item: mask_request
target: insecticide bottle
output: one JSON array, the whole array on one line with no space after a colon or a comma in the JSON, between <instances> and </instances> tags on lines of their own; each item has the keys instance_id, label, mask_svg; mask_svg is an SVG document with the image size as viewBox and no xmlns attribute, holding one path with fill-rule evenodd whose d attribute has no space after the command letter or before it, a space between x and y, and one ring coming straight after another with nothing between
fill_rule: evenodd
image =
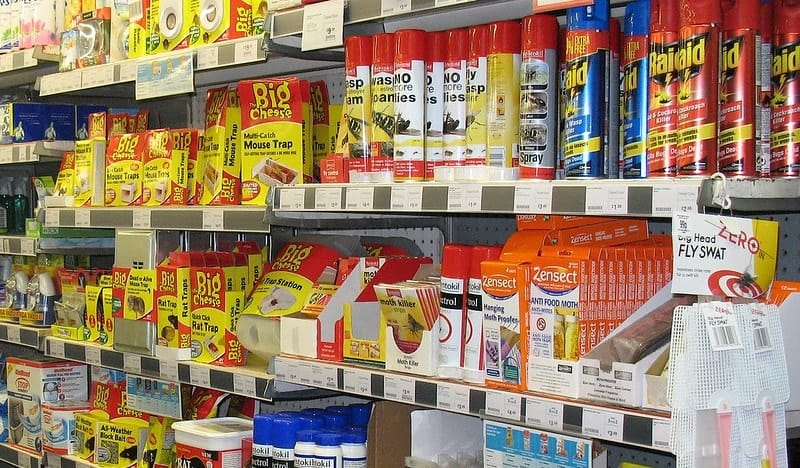
<instances>
[{"instance_id":1,"label":"insecticide bottle","mask_svg":"<svg viewBox=\"0 0 800 468\"><path fill-rule=\"evenodd\" d=\"M342 452L342 468L367 468L367 456L368 454L366 444L367 434L366 429L360 428L353 428L342 433L342 438L340 447Z\"/></svg>"},{"instance_id":2,"label":"insecticide bottle","mask_svg":"<svg viewBox=\"0 0 800 468\"><path fill-rule=\"evenodd\" d=\"M369 182L371 122L372 115L370 86L372 53L372 38L365 36L351 36L345 40L345 112L347 116L350 182Z\"/></svg>"},{"instance_id":3,"label":"insecticide bottle","mask_svg":"<svg viewBox=\"0 0 800 468\"><path fill-rule=\"evenodd\" d=\"M648 83L649 79L648 40L650 21L650 0L638 0L627 5L625 12L624 37L622 46L623 86L622 105L623 127L623 178L642 178L648 176L647 159Z\"/></svg>"},{"instance_id":4,"label":"insecticide bottle","mask_svg":"<svg viewBox=\"0 0 800 468\"><path fill-rule=\"evenodd\" d=\"M315 436L314 441L316 445L315 450L315 457L314 466L321 468L342 468L342 452L341 445L342 436L339 432L325 431L319 431Z\"/></svg>"},{"instance_id":5,"label":"insecticide bottle","mask_svg":"<svg viewBox=\"0 0 800 468\"><path fill-rule=\"evenodd\" d=\"M520 54L520 23L516 21L503 21L489 24L489 48L487 58L487 142L488 153L486 162L488 166L503 167L515 167L519 166L518 141L519 132Z\"/></svg>"},{"instance_id":6,"label":"insecticide bottle","mask_svg":"<svg viewBox=\"0 0 800 468\"><path fill-rule=\"evenodd\" d=\"M474 245L471 254L470 273L468 283L467 308L467 320L465 325L463 377L467 382L483 383L485 379L484 374L483 317L481 271L480 265L483 260L498 260L501 248L494 246Z\"/></svg>"},{"instance_id":7,"label":"insecticide bottle","mask_svg":"<svg viewBox=\"0 0 800 468\"><path fill-rule=\"evenodd\" d=\"M448 244L443 247L440 287L439 357L439 365L437 373L440 377L460 379L462 374L464 339L467 317L466 303L468 283L470 271L470 257L472 250L472 246L456 244Z\"/></svg>"},{"instance_id":8,"label":"insecticide bottle","mask_svg":"<svg viewBox=\"0 0 800 468\"><path fill-rule=\"evenodd\" d=\"M390 182L393 177L393 143L395 120L395 99L393 82L394 74L394 62L395 42L393 33L381 33L373 36L373 53L371 73L372 115L371 142L371 165L369 171L380 180Z\"/></svg>"},{"instance_id":9,"label":"insecticide bottle","mask_svg":"<svg viewBox=\"0 0 800 468\"><path fill-rule=\"evenodd\" d=\"M756 139L756 175L768 178L770 173L771 119L771 100L772 96L771 87L773 17L773 0L761 0L759 33L761 38L761 46L760 61L757 65L758 69L756 73L757 98Z\"/></svg>"},{"instance_id":10,"label":"insecticide bottle","mask_svg":"<svg viewBox=\"0 0 800 468\"><path fill-rule=\"evenodd\" d=\"M738 177L752 177L756 175L756 147L757 83L757 68L760 61L760 39L758 35L759 24L760 0L722 0L722 8L724 12L720 67L720 97L718 170L727 176Z\"/></svg>"},{"instance_id":11,"label":"insecticide bottle","mask_svg":"<svg viewBox=\"0 0 800 468\"><path fill-rule=\"evenodd\" d=\"M532 15L522 19L520 81L519 178L524 179L541 179L550 180L555 177L556 148L558 121L557 123L558 89L558 59L557 55L558 35L558 24L555 16L545 15Z\"/></svg>"},{"instance_id":12,"label":"insecticide bottle","mask_svg":"<svg viewBox=\"0 0 800 468\"><path fill-rule=\"evenodd\" d=\"M256 414L253 420L253 435L252 458L252 466L255 468L266 468L270 467L272 446L272 431L274 416L273 414Z\"/></svg>"},{"instance_id":13,"label":"insecticide bottle","mask_svg":"<svg viewBox=\"0 0 800 468\"><path fill-rule=\"evenodd\" d=\"M298 430L296 434L296 441L294 449L294 465L296 468L305 467L314 467L315 450L316 446L314 439L316 431L311 429L306 429L302 430Z\"/></svg>"},{"instance_id":14,"label":"insecticide bottle","mask_svg":"<svg viewBox=\"0 0 800 468\"><path fill-rule=\"evenodd\" d=\"M425 171L425 147L424 140L426 124L425 111L426 65L425 67L427 33L421 30L407 29L395 31L394 85L395 95L394 169L394 181L424 181Z\"/></svg>"},{"instance_id":15,"label":"insecticide bottle","mask_svg":"<svg viewBox=\"0 0 800 468\"><path fill-rule=\"evenodd\" d=\"M609 36L608 37L609 7L607 0L598 0L591 6L571 8L567 10L566 62L565 81L564 155L565 177L570 178L603 178L605 174L605 157L604 152L606 125L606 102L605 95L608 84Z\"/></svg>"},{"instance_id":16,"label":"insecticide bottle","mask_svg":"<svg viewBox=\"0 0 800 468\"><path fill-rule=\"evenodd\" d=\"M427 32L428 41L426 65L425 112L426 117L425 134L425 180L434 180L434 168L443 165L444 154L444 95L445 77L444 73L448 35L446 31Z\"/></svg>"},{"instance_id":17,"label":"insecticide bottle","mask_svg":"<svg viewBox=\"0 0 800 468\"><path fill-rule=\"evenodd\" d=\"M447 31L447 46L444 75L444 116L443 120L444 166L460 166L464 164L466 157L467 89L467 62L469 45L467 29L455 29Z\"/></svg>"},{"instance_id":18,"label":"insecticide bottle","mask_svg":"<svg viewBox=\"0 0 800 468\"><path fill-rule=\"evenodd\" d=\"M677 156L678 98L679 83L676 65L676 58L679 47L679 23L678 0L651 0L648 91L649 99L647 110L647 176L654 177L675 176L677 172Z\"/></svg>"},{"instance_id":19,"label":"insecticide bottle","mask_svg":"<svg viewBox=\"0 0 800 468\"><path fill-rule=\"evenodd\" d=\"M680 44L676 56L676 66L679 77L678 108L678 154L677 158L678 176L707 176L715 172L717 167L719 91L720 24L722 17L720 0L680 0Z\"/></svg>"},{"instance_id":20,"label":"insecticide bottle","mask_svg":"<svg viewBox=\"0 0 800 468\"><path fill-rule=\"evenodd\" d=\"M467 89L466 96L467 102L466 133L467 156L466 165L486 165L486 151L487 135L486 131L487 115L487 62L489 31L488 25L471 26L468 31L469 43L469 50L467 67Z\"/></svg>"},{"instance_id":21,"label":"insecticide bottle","mask_svg":"<svg viewBox=\"0 0 800 468\"><path fill-rule=\"evenodd\" d=\"M800 102L800 42L800 0L775 0L774 7L773 51L772 56L772 83L771 152L770 173L772 177L800 176L800 113L796 110Z\"/></svg>"},{"instance_id":22,"label":"insecticide bottle","mask_svg":"<svg viewBox=\"0 0 800 468\"><path fill-rule=\"evenodd\" d=\"M604 177L614 179L620 178L620 156L621 119L620 98L622 91L622 72L620 56L621 40L621 32L619 19L611 17L609 21L609 45L608 84L605 95L607 113L606 124L604 158Z\"/></svg>"},{"instance_id":23,"label":"insecticide bottle","mask_svg":"<svg viewBox=\"0 0 800 468\"><path fill-rule=\"evenodd\" d=\"M290 415L282 416L278 415L273 419L272 434L272 455L270 464L270 468L293 468L295 459L294 454L294 448L296 444L296 433L299 427L299 422L294 415Z\"/></svg>"}]
</instances>

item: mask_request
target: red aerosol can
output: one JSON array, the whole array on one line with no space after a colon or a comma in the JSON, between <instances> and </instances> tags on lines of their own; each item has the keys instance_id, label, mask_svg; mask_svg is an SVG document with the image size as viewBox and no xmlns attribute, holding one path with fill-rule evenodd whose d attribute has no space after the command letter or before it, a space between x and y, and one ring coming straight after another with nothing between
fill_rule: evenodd
<instances>
[{"instance_id":1,"label":"red aerosol can","mask_svg":"<svg viewBox=\"0 0 800 468\"><path fill-rule=\"evenodd\" d=\"M648 116L647 163L649 177L675 176L677 172L677 128L679 79L676 64L676 58L680 45L678 0L651 0L651 14L649 60L649 98Z\"/></svg>"},{"instance_id":2,"label":"red aerosol can","mask_svg":"<svg viewBox=\"0 0 800 468\"><path fill-rule=\"evenodd\" d=\"M721 23L722 16L720 0L681 0L680 17L680 43L676 58L676 66L679 76L678 109L678 153L677 158L678 176L708 176L716 171L719 103L719 67Z\"/></svg>"},{"instance_id":3,"label":"red aerosol can","mask_svg":"<svg viewBox=\"0 0 800 468\"><path fill-rule=\"evenodd\" d=\"M800 0L776 0L774 4L774 26L771 82L773 91L771 125L771 154L770 173L772 177L795 177L800 175Z\"/></svg>"}]
</instances>

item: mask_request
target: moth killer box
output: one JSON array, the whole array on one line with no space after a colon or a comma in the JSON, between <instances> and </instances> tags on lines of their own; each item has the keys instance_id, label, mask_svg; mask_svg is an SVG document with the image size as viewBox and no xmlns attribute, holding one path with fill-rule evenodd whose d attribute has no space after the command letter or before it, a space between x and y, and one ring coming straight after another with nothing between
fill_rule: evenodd
<instances>
[{"instance_id":1,"label":"moth killer box","mask_svg":"<svg viewBox=\"0 0 800 468\"><path fill-rule=\"evenodd\" d=\"M148 132L115 135L110 138L106 151L105 206L127 206L140 205L142 201L143 162L142 157L146 149Z\"/></svg>"}]
</instances>

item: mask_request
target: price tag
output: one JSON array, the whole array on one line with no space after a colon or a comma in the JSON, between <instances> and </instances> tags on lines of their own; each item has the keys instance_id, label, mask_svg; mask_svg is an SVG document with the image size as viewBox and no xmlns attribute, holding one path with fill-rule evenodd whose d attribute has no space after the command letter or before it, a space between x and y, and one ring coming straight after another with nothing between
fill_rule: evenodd
<instances>
[{"instance_id":1,"label":"price tag","mask_svg":"<svg viewBox=\"0 0 800 468\"><path fill-rule=\"evenodd\" d=\"M26 468L33 466L39 466L39 463L34 464L33 461L34 460L32 456L28 454L21 451L17 451L17 466L21 467Z\"/></svg>"},{"instance_id":2,"label":"price tag","mask_svg":"<svg viewBox=\"0 0 800 468\"><path fill-rule=\"evenodd\" d=\"M20 240L21 248L21 255L28 256L35 256L35 240L31 238L24 238Z\"/></svg>"},{"instance_id":3,"label":"price tag","mask_svg":"<svg viewBox=\"0 0 800 468\"><path fill-rule=\"evenodd\" d=\"M508 393L504 393L491 391L486 391L486 400L485 411L487 415L499 418L507 419L516 421L520 421L521 417L521 396Z\"/></svg>"},{"instance_id":4,"label":"price tag","mask_svg":"<svg viewBox=\"0 0 800 468\"><path fill-rule=\"evenodd\" d=\"M234 59L236 64L252 62L258 59L258 38L235 43L234 50Z\"/></svg>"},{"instance_id":5,"label":"price tag","mask_svg":"<svg viewBox=\"0 0 800 468\"><path fill-rule=\"evenodd\" d=\"M13 54L4 54L0 56L0 72L5 72L13 70Z\"/></svg>"},{"instance_id":6,"label":"price tag","mask_svg":"<svg viewBox=\"0 0 800 468\"><path fill-rule=\"evenodd\" d=\"M136 208L132 210L132 227L136 228L149 229L151 226L151 213L149 209L141 208Z\"/></svg>"},{"instance_id":7,"label":"price tag","mask_svg":"<svg viewBox=\"0 0 800 468\"><path fill-rule=\"evenodd\" d=\"M453 5L460 3L465 3L470 2L475 0L436 0L435 3L435 7L439 7Z\"/></svg>"},{"instance_id":8,"label":"price tag","mask_svg":"<svg viewBox=\"0 0 800 468\"><path fill-rule=\"evenodd\" d=\"M210 374L210 370L208 367L194 366L190 366L190 382L192 385L199 386L205 388L211 388Z\"/></svg>"},{"instance_id":9,"label":"price tag","mask_svg":"<svg viewBox=\"0 0 800 468\"><path fill-rule=\"evenodd\" d=\"M532 183L530 184L521 184L515 186L514 203L514 209L515 213L548 214L552 212L552 186L549 184Z\"/></svg>"},{"instance_id":10,"label":"price tag","mask_svg":"<svg viewBox=\"0 0 800 468\"><path fill-rule=\"evenodd\" d=\"M2 252L5 253L13 254L13 252L11 252L10 245L10 239L6 238L3 238L1 244Z\"/></svg>"},{"instance_id":11,"label":"price tag","mask_svg":"<svg viewBox=\"0 0 800 468\"><path fill-rule=\"evenodd\" d=\"M315 189L315 209L320 210L341 210L341 203L342 187L325 187L317 186Z\"/></svg>"},{"instance_id":12,"label":"price tag","mask_svg":"<svg viewBox=\"0 0 800 468\"><path fill-rule=\"evenodd\" d=\"M695 186L695 187L689 186L691 187L681 187L677 189L677 195L675 196L676 204L674 211L674 213L697 213L698 209L697 200L699 187Z\"/></svg>"},{"instance_id":13,"label":"price tag","mask_svg":"<svg viewBox=\"0 0 800 468\"><path fill-rule=\"evenodd\" d=\"M303 362L298 364L298 369L299 383L307 385L311 385L314 373L314 369L312 364Z\"/></svg>"},{"instance_id":14,"label":"price tag","mask_svg":"<svg viewBox=\"0 0 800 468\"><path fill-rule=\"evenodd\" d=\"M256 396L256 380L254 376L244 375L237 373L233 373L233 387L234 393L241 394L247 396Z\"/></svg>"},{"instance_id":15,"label":"price tag","mask_svg":"<svg viewBox=\"0 0 800 468\"><path fill-rule=\"evenodd\" d=\"M414 379L410 378L387 375L384 382L384 396L386 399L410 403L415 403L415 383Z\"/></svg>"},{"instance_id":16,"label":"price tag","mask_svg":"<svg viewBox=\"0 0 800 468\"><path fill-rule=\"evenodd\" d=\"M371 388L371 375L365 371L350 369L345 369L343 377L344 383L344 390L347 392L354 393L359 395L368 396L372 395Z\"/></svg>"},{"instance_id":17,"label":"price tag","mask_svg":"<svg viewBox=\"0 0 800 468\"><path fill-rule=\"evenodd\" d=\"M619 413L589 408L584 408L582 421L583 425L582 430L582 434L588 436L601 438L614 441L622 441L622 437L623 415Z\"/></svg>"},{"instance_id":18,"label":"price tag","mask_svg":"<svg viewBox=\"0 0 800 468\"><path fill-rule=\"evenodd\" d=\"M628 210L627 189L626 187L609 187L607 190L606 201L607 212L613 214L627 214ZM589 195L587 191L587 200Z\"/></svg>"},{"instance_id":19,"label":"price tag","mask_svg":"<svg viewBox=\"0 0 800 468\"><path fill-rule=\"evenodd\" d=\"M120 71L120 82L128 82L135 81L137 77L137 64L136 60L127 60L119 63Z\"/></svg>"},{"instance_id":20,"label":"price tag","mask_svg":"<svg viewBox=\"0 0 800 468\"><path fill-rule=\"evenodd\" d=\"M20 328L16 326L12 325L7 325L7 341L14 343L20 343L21 341L20 332Z\"/></svg>"},{"instance_id":21,"label":"price tag","mask_svg":"<svg viewBox=\"0 0 800 468\"><path fill-rule=\"evenodd\" d=\"M481 209L482 186L479 184L455 184L448 187L448 211L477 211Z\"/></svg>"},{"instance_id":22,"label":"price tag","mask_svg":"<svg viewBox=\"0 0 800 468\"><path fill-rule=\"evenodd\" d=\"M45 227L60 227L60 210L56 209L45 209Z\"/></svg>"},{"instance_id":23,"label":"price tag","mask_svg":"<svg viewBox=\"0 0 800 468\"><path fill-rule=\"evenodd\" d=\"M601 214L607 212L608 192L607 187L603 186L586 186L586 197L585 214Z\"/></svg>"},{"instance_id":24,"label":"price tag","mask_svg":"<svg viewBox=\"0 0 800 468\"><path fill-rule=\"evenodd\" d=\"M299 378L298 374L299 370L298 364L293 362L288 362L290 363L286 363L286 367L284 375L284 380L291 383L299 383Z\"/></svg>"},{"instance_id":25,"label":"price tag","mask_svg":"<svg viewBox=\"0 0 800 468\"><path fill-rule=\"evenodd\" d=\"M303 210L305 207L305 189L301 188L280 188L280 204L279 208L282 210L287 210L292 211Z\"/></svg>"},{"instance_id":26,"label":"price tag","mask_svg":"<svg viewBox=\"0 0 800 468\"><path fill-rule=\"evenodd\" d=\"M74 212L74 219L76 227L91 227L91 210L87 209L76 209Z\"/></svg>"},{"instance_id":27,"label":"price tag","mask_svg":"<svg viewBox=\"0 0 800 468\"><path fill-rule=\"evenodd\" d=\"M652 190L652 204L651 213L655 216L671 217L673 213L673 209L675 205L675 193L671 187L664 187L654 186Z\"/></svg>"},{"instance_id":28,"label":"price tag","mask_svg":"<svg viewBox=\"0 0 800 468\"><path fill-rule=\"evenodd\" d=\"M166 380L174 382L179 382L179 377L178 362L171 360L161 360L159 363L159 373L160 377Z\"/></svg>"},{"instance_id":29,"label":"price tag","mask_svg":"<svg viewBox=\"0 0 800 468\"><path fill-rule=\"evenodd\" d=\"M85 346L84 350L85 354L86 363L93 365L100 366L102 365L101 360L101 349L97 347L93 346Z\"/></svg>"},{"instance_id":30,"label":"price tag","mask_svg":"<svg viewBox=\"0 0 800 468\"><path fill-rule=\"evenodd\" d=\"M371 186L367 187L346 187L346 210L372 210L374 205L374 187Z\"/></svg>"},{"instance_id":31,"label":"price tag","mask_svg":"<svg viewBox=\"0 0 800 468\"><path fill-rule=\"evenodd\" d=\"M381 0L381 15L385 17L393 15L407 13L411 11L411 0Z\"/></svg>"},{"instance_id":32,"label":"price tag","mask_svg":"<svg viewBox=\"0 0 800 468\"><path fill-rule=\"evenodd\" d=\"M83 88L87 88L110 85L114 83L114 65L112 64L96 66L83 70L81 80Z\"/></svg>"},{"instance_id":33,"label":"price tag","mask_svg":"<svg viewBox=\"0 0 800 468\"><path fill-rule=\"evenodd\" d=\"M328 366L315 366L315 377L313 381L314 385L317 386L333 389L338 389L338 373L337 368Z\"/></svg>"},{"instance_id":34,"label":"price tag","mask_svg":"<svg viewBox=\"0 0 800 468\"><path fill-rule=\"evenodd\" d=\"M539 400L531 398L526 398L526 415L525 420L526 424L550 431L559 431L563 430L563 405L562 403L543 400Z\"/></svg>"},{"instance_id":35,"label":"price tag","mask_svg":"<svg viewBox=\"0 0 800 468\"><path fill-rule=\"evenodd\" d=\"M60 358L65 358L64 342L57 339L49 339L48 342L49 355L53 357Z\"/></svg>"},{"instance_id":36,"label":"price tag","mask_svg":"<svg viewBox=\"0 0 800 468\"><path fill-rule=\"evenodd\" d=\"M463 413L469 413L469 387L458 385L451 385L440 383L437 386L437 408L449 411L453 411Z\"/></svg>"},{"instance_id":37,"label":"price tag","mask_svg":"<svg viewBox=\"0 0 800 468\"><path fill-rule=\"evenodd\" d=\"M670 435L671 425L670 421L654 420L652 422L652 447L668 450L670 447Z\"/></svg>"},{"instance_id":38,"label":"price tag","mask_svg":"<svg viewBox=\"0 0 800 468\"><path fill-rule=\"evenodd\" d=\"M8 145L3 145L5 146L0 147L0 163L9 163L13 162L13 147Z\"/></svg>"},{"instance_id":39,"label":"price tag","mask_svg":"<svg viewBox=\"0 0 800 468\"><path fill-rule=\"evenodd\" d=\"M423 189L422 185L400 185L391 187L391 198L390 205L392 210L415 211L421 210L422 206L422 199Z\"/></svg>"},{"instance_id":40,"label":"price tag","mask_svg":"<svg viewBox=\"0 0 800 468\"><path fill-rule=\"evenodd\" d=\"M219 46L215 45L201 48L197 49L197 69L205 69L214 68L219 66Z\"/></svg>"},{"instance_id":41,"label":"price tag","mask_svg":"<svg viewBox=\"0 0 800 468\"><path fill-rule=\"evenodd\" d=\"M306 5L304 8L303 21L303 30L301 44L302 51L341 46L343 42L342 36L344 23L344 0L329 0L324 2Z\"/></svg>"},{"instance_id":42,"label":"price tag","mask_svg":"<svg viewBox=\"0 0 800 468\"><path fill-rule=\"evenodd\" d=\"M34 50L36 50L32 48L30 49L25 49L23 52L23 68L32 67L38 65L38 61L34 57ZM59 49L55 49L56 51Z\"/></svg>"},{"instance_id":43,"label":"price tag","mask_svg":"<svg viewBox=\"0 0 800 468\"><path fill-rule=\"evenodd\" d=\"M194 92L194 76L193 53L177 55L172 55L165 57L139 61L137 65L136 92L136 99L141 100L159 97L190 93Z\"/></svg>"},{"instance_id":44,"label":"price tag","mask_svg":"<svg viewBox=\"0 0 800 468\"><path fill-rule=\"evenodd\" d=\"M141 374L141 356L136 354L125 353L123 362L125 371L135 374Z\"/></svg>"},{"instance_id":45,"label":"price tag","mask_svg":"<svg viewBox=\"0 0 800 468\"><path fill-rule=\"evenodd\" d=\"M221 209L203 209L202 214L203 229L207 231L220 231L224 229L224 211Z\"/></svg>"}]
</instances>

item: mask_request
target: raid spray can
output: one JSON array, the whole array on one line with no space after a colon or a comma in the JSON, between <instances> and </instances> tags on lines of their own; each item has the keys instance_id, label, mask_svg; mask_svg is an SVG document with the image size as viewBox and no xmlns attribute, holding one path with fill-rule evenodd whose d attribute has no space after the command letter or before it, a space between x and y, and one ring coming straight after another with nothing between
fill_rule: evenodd
<instances>
[{"instance_id":1,"label":"raid spray can","mask_svg":"<svg viewBox=\"0 0 800 468\"><path fill-rule=\"evenodd\" d=\"M520 82L519 175L520 179L538 179L551 180L555 178L558 102L558 23L556 17L549 15L531 15L522 19Z\"/></svg>"},{"instance_id":2,"label":"raid spray can","mask_svg":"<svg viewBox=\"0 0 800 468\"><path fill-rule=\"evenodd\" d=\"M620 146L621 134L621 98L622 90L621 45L621 30L619 20L613 17L609 17L609 49L608 84L605 95L607 114L604 155L604 172L606 178L616 179L620 178L621 150Z\"/></svg>"},{"instance_id":3,"label":"raid spray can","mask_svg":"<svg viewBox=\"0 0 800 468\"><path fill-rule=\"evenodd\" d=\"M608 28L609 16L609 6L607 0L596 0L593 6L575 7L567 10L566 62L565 83L564 155L565 174L566 178L597 179L606 177L604 149L606 126L605 97L608 76L609 44Z\"/></svg>"},{"instance_id":4,"label":"raid spray can","mask_svg":"<svg viewBox=\"0 0 800 468\"><path fill-rule=\"evenodd\" d=\"M648 92L649 100L647 111L647 176L652 177L668 177L677 175L677 146L679 77L676 66L680 35L678 0L651 0L649 60Z\"/></svg>"},{"instance_id":5,"label":"raid spray can","mask_svg":"<svg viewBox=\"0 0 800 468\"><path fill-rule=\"evenodd\" d=\"M771 78L772 63L773 5L772 0L761 0L760 7L760 24L759 33L761 37L761 46L760 61L757 65L758 69L756 73L758 95L757 99L756 132L756 175L763 177L770 177L771 129L771 101L772 97Z\"/></svg>"},{"instance_id":6,"label":"raid spray can","mask_svg":"<svg viewBox=\"0 0 800 468\"><path fill-rule=\"evenodd\" d=\"M800 0L774 0L774 19L772 69L772 81L771 152L770 173L772 177L795 177L800 175L800 112L797 107L800 103Z\"/></svg>"},{"instance_id":7,"label":"raid spray can","mask_svg":"<svg viewBox=\"0 0 800 468\"><path fill-rule=\"evenodd\" d=\"M718 147L719 82L720 26L722 17L720 0L680 0L680 46L676 56L677 67L680 83L678 95L678 154L677 158L678 176L707 176L716 172Z\"/></svg>"},{"instance_id":8,"label":"raid spray can","mask_svg":"<svg viewBox=\"0 0 800 468\"><path fill-rule=\"evenodd\" d=\"M516 21L502 21L489 24L489 49L487 57L487 140L488 154L486 162L489 166L510 168L519 166L518 142L519 130L519 97L520 87L519 83L520 57L520 23Z\"/></svg>"},{"instance_id":9,"label":"raid spray can","mask_svg":"<svg viewBox=\"0 0 800 468\"><path fill-rule=\"evenodd\" d=\"M720 68L720 96L718 170L729 177L754 177L756 173L756 127L757 65L760 60L760 43L757 33L759 26L760 0L721 0L724 13Z\"/></svg>"},{"instance_id":10,"label":"raid spray can","mask_svg":"<svg viewBox=\"0 0 800 468\"><path fill-rule=\"evenodd\" d=\"M426 117L425 134L425 180L434 180L434 168L443 165L444 151L443 125L444 121L444 108L445 62L448 36L446 31L427 32L426 88L425 93L425 113Z\"/></svg>"},{"instance_id":11,"label":"raid spray can","mask_svg":"<svg viewBox=\"0 0 800 468\"><path fill-rule=\"evenodd\" d=\"M466 160L467 88L468 33L467 29L454 29L447 31L447 51L445 63L443 136L444 142L444 166L463 166Z\"/></svg>"},{"instance_id":12,"label":"raid spray can","mask_svg":"<svg viewBox=\"0 0 800 468\"><path fill-rule=\"evenodd\" d=\"M369 182L368 173L369 169L371 126L371 102L370 81L372 53L372 38L365 36L351 36L345 40L345 112L347 116L350 182Z\"/></svg>"},{"instance_id":13,"label":"raid spray can","mask_svg":"<svg viewBox=\"0 0 800 468\"><path fill-rule=\"evenodd\" d=\"M372 36L373 46L373 53L371 73L372 122L371 143L371 163L370 172L385 175L379 178L391 181L393 177L393 141L395 124L394 67L395 40L393 33L382 33Z\"/></svg>"},{"instance_id":14,"label":"raid spray can","mask_svg":"<svg viewBox=\"0 0 800 468\"><path fill-rule=\"evenodd\" d=\"M650 0L638 0L627 5L625 11L624 36L622 48L623 62L623 96L622 100L623 128L623 178L643 178L648 176L647 155L648 109L649 63L648 39L650 22Z\"/></svg>"},{"instance_id":15,"label":"raid spray can","mask_svg":"<svg viewBox=\"0 0 800 468\"><path fill-rule=\"evenodd\" d=\"M394 166L394 181L423 181L425 174L425 147L424 140L426 124L425 113L425 100L426 66L425 67L427 33L421 30L406 29L395 31L395 70L394 79L395 101Z\"/></svg>"},{"instance_id":16,"label":"raid spray can","mask_svg":"<svg viewBox=\"0 0 800 468\"><path fill-rule=\"evenodd\" d=\"M466 135L467 154L466 165L486 165L487 151L486 152L487 134L487 61L489 34L489 25L478 25L468 28L469 49L467 67L467 91L466 96L467 102Z\"/></svg>"}]
</instances>

